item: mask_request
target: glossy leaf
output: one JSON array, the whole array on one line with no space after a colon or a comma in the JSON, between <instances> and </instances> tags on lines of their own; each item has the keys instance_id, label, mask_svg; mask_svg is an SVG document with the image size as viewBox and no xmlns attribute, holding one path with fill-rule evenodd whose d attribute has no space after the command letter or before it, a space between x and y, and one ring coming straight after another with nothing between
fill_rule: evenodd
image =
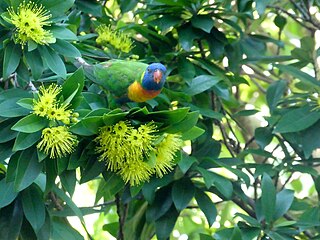
<instances>
[{"instance_id":1,"label":"glossy leaf","mask_svg":"<svg viewBox=\"0 0 320 240\"><path fill-rule=\"evenodd\" d=\"M42 169L42 164L38 162L37 152L35 148L30 148L28 149L23 151L20 156L17 164L16 175L14 181L14 188L16 191L20 191L26 188L32 184L39 175Z\"/></svg>"},{"instance_id":2,"label":"glossy leaf","mask_svg":"<svg viewBox=\"0 0 320 240\"><path fill-rule=\"evenodd\" d=\"M212 201L206 194L206 193L201 190L197 189L195 193L195 198L201 210L204 214L205 215L209 225L210 227L214 223L217 215L217 211L215 205Z\"/></svg>"},{"instance_id":3,"label":"glossy leaf","mask_svg":"<svg viewBox=\"0 0 320 240\"><path fill-rule=\"evenodd\" d=\"M155 222L156 232L157 238L160 240L165 240L169 237L171 232L173 229L175 224L178 217L178 213L174 207L172 207L167 213Z\"/></svg>"},{"instance_id":4,"label":"glossy leaf","mask_svg":"<svg viewBox=\"0 0 320 240\"><path fill-rule=\"evenodd\" d=\"M297 132L305 129L309 127L315 123L320 119L320 112L316 111L312 111L312 107L305 105L306 106L302 107L291 110L284 114L277 124L275 128L275 132L282 133Z\"/></svg>"},{"instance_id":5,"label":"glossy leaf","mask_svg":"<svg viewBox=\"0 0 320 240\"><path fill-rule=\"evenodd\" d=\"M19 120L12 128L13 130L25 133L34 133L46 127L49 121L48 120L48 119L38 116L34 114L31 114Z\"/></svg>"},{"instance_id":6,"label":"glossy leaf","mask_svg":"<svg viewBox=\"0 0 320 240\"><path fill-rule=\"evenodd\" d=\"M42 58L39 57L39 52L36 48L35 50L26 52L25 54L26 60L28 64L31 69L32 75L36 80L40 78L44 70L43 62Z\"/></svg>"},{"instance_id":7,"label":"glossy leaf","mask_svg":"<svg viewBox=\"0 0 320 240\"><path fill-rule=\"evenodd\" d=\"M184 92L189 95L194 96L192 95L196 95L209 89L219 82L220 80L221 82L221 78L217 76L205 75L202 75L198 76L192 80L189 86Z\"/></svg>"},{"instance_id":8,"label":"glossy leaf","mask_svg":"<svg viewBox=\"0 0 320 240\"><path fill-rule=\"evenodd\" d=\"M267 222L268 223L272 222L274 214L275 214L276 206L276 190L272 181L272 180L269 175L268 175L264 173L262 178L261 187L262 193L261 197L262 211L265 217L265 219Z\"/></svg>"},{"instance_id":9,"label":"glossy leaf","mask_svg":"<svg viewBox=\"0 0 320 240\"><path fill-rule=\"evenodd\" d=\"M187 178L182 178L181 180L174 182L172 189L172 199L177 210L180 211L181 211L188 206L189 203L194 196L195 190L195 188L192 182Z\"/></svg>"},{"instance_id":10,"label":"glossy leaf","mask_svg":"<svg viewBox=\"0 0 320 240\"><path fill-rule=\"evenodd\" d=\"M62 55L68 57L77 58L75 57L80 57L81 55L80 51L74 46L70 43L64 40L58 39L57 39L56 43L50 45L54 50L58 52Z\"/></svg>"},{"instance_id":11,"label":"glossy leaf","mask_svg":"<svg viewBox=\"0 0 320 240\"><path fill-rule=\"evenodd\" d=\"M3 117L15 117L24 116L30 113L30 110L24 108L18 105L17 102L17 101L21 99L18 97L14 98L8 98L7 100L3 101L0 104L0 108L3 110L0 112L0 116Z\"/></svg>"},{"instance_id":12,"label":"glossy leaf","mask_svg":"<svg viewBox=\"0 0 320 240\"><path fill-rule=\"evenodd\" d=\"M35 144L41 137L41 133L39 130L38 132L32 133L31 134L27 133L19 132L16 139L14 144L13 149L15 151L23 150L28 148Z\"/></svg>"},{"instance_id":13,"label":"glossy leaf","mask_svg":"<svg viewBox=\"0 0 320 240\"><path fill-rule=\"evenodd\" d=\"M21 56L21 48L19 44L9 43L6 47L5 49L3 63L3 78L6 79L10 76L9 75L13 73L17 68L19 64Z\"/></svg>"},{"instance_id":14,"label":"glossy leaf","mask_svg":"<svg viewBox=\"0 0 320 240\"><path fill-rule=\"evenodd\" d=\"M67 75L66 68L62 60L58 54L50 48L45 46L38 48L43 58L44 63L49 67L49 69L59 76L65 79Z\"/></svg>"},{"instance_id":15,"label":"glossy leaf","mask_svg":"<svg viewBox=\"0 0 320 240\"><path fill-rule=\"evenodd\" d=\"M292 204L294 199L294 191L286 189L285 189L278 193L277 193L276 197L275 210L274 219L277 219L283 215L288 211Z\"/></svg>"},{"instance_id":16,"label":"glossy leaf","mask_svg":"<svg viewBox=\"0 0 320 240\"><path fill-rule=\"evenodd\" d=\"M13 182L6 183L6 180L4 179L3 178L0 182L0 192L1 196L0 201L0 208L2 208L6 206L12 202L17 196L18 194L14 189Z\"/></svg>"},{"instance_id":17,"label":"glossy leaf","mask_svg":"<svg viewBox=\"0 0 320 240\"><path fill-rule=\"evenodd\" d=\"M42 193L38 187L32 184L29 188L25 189L22 193L22 200L23 210L26 218L29 222L33 228L36 233L39 231L45 222L45 205L44 205Z\"/></svg>"},{"instance_id":18,"label":"glossy leaf","mask_svg":"<svg viewBox=\"0 0 320 240\"><path fill-rule=\"evenodd\" d=\"M280 80L271 84L267 90L266 97L268 105L272 113L275 110L277 105L279 101L282 97L283 96L286 89L287 84L286 81L282 80Z\"/></svg>"}]
</instances>

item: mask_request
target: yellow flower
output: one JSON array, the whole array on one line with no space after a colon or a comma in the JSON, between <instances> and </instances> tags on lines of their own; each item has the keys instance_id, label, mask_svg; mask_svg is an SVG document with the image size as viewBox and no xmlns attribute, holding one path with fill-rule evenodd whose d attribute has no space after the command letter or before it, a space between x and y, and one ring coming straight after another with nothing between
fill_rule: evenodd
<instances>
[{"instance_id":1,"label":"yellow flower","mask_svg":"<svg viewBox=\"0 0 320 240\"><path fill-rule=\"evenodd\" d=\"M56 127L46 128L42 130L42 140L37 144L37 148L45 153L49 155L50 153L50 158L60 158L64 156L73 152L75 147L76 146L78 142L76 136L69 132L67 127L65 126L60 126Z\"/></svg>"},{"instance_id":2,"label":"yellow flower","mask_svg":"<svg viewBox=\"0 0 320 240\"><path fill-rule=\"evenodd\" d=\"M61 92L62 88L55 84L51 84L48 88L43 87L45 86L40 86L39 91L39 97L38 101L35 101L34 99L34 104L40 102L48 107L49 105L50 107L53 106L55 104L57 95Z\"/></svg>"},{"instance_id":3,"label":"yellow flower","mask_svg":"<svg viewBox=\"0 0 320 240\"><path fill-rule=\"evenodd\" d=\"M16 32L15 37L17 41L23 45L29 40L32 40L38 44L42 45L56 42L55 39L50 31L44 29L43 26L50 26L51 21L48 21L51 17L50 13L42 5L38 6L35 2L27 2L23 1L18 8L16 13L12 6L7 9L10 17L10 21L16 28Z\"/></svg>"},{"instance_id":4,"label":"yellow flower","mask_svg":"<svg viewBox=\"0 0 320 240\"><path fill-rule=\"evenodd\" d=\"M69 105L63 104L65 105L61 104L57 101L57 97L60 92L63 89L55 84L51 84L48 88L41 86L39 90L39 95L37 101L35 98L33 101L33 108L34 114L35 114L42 117L46 117L50 120L56 120L61 121L65 124L70 124L70 118L72 118L72 122L77 122L77 117L79 117L79 113L72 113L72 110L67 109Z\"/></svg>"},{"instance_id":5,"label":"yellow flower","mask_svg":"<svg viewBox=\"0 0 320 240\"><path fill-rule=\"evenodd\" d=\"M118 50L125 53L129 53L132 48L133 43L132 41L128 35L116 30L112 30L110 26L102 25L101 25L97 27L96 31L98 34L96 41L99 45L106 47L109 46L109 45Z\"/></svg>"},{"instance_id":6,"label":"yellow flower","mask_svg":"<svg viewBox=\"0 0 320 240\"><path fill-rule=\"evenodd\" d=\"M145 162L144 162L140 160L136 161L129 161L124 164L120 170L119 173L123 180L127 183L129 182L131 186L139 185L140 184L144 182L149 181L151 174L152 176L153 171L151 167Z\"/></svg>"},{"instance_id":7,"label":"yellow flower","mask_svg":"<svg viewBox=\"0 0 320 240\"><path fill-rule=\"evenodd\" d=\"M156 154L156 162L154 168L155 172L158 177L163 177L163 175L173 170L173 166L175 165L174 161L173 161L177 151L181 149L183 142L180 135L176 134L164 134L164 138L163 139L156 148L155 152Z\"/></svg>"},{"instance_id":8,"label":"yellow flower","mask_svg":"<svg viewBox=\"0 0 320 240\"><path fill-rule=\"evenodd\" d=\"M107 169L118 173L123 177L124 181L129 182L133 185L140 183L143 179L147 181L152 173L151 167L143 160L150 152L153 148L152 144L156 137L152 133L156 131L156 126L152 123L142 125L136 130L128 121L121 121L112 126L105 126L99 129L99 133L95 140L97 143L96 152L101 154L99 159L106 162ZM125 173L125 171L130 171L128 169L136 171L133 173ZM134 170L136 165L136 169L141 169L141 171Z\"/></svg>"}]
</instances>

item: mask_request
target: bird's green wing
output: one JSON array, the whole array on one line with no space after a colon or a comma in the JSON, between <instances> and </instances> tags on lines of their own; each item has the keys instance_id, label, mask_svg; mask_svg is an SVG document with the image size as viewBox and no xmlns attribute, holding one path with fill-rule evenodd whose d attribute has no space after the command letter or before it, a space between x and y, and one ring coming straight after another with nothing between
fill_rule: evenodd
<instances>
[{"instance_id":1,"label":"bird's green wing","mask_svg":"<svg viewBox=\"0 0 320 240\"><path fill-rule=\"evenodd\" d=\"M101 86L105 89L109 91L114 95L118 97L122 97L122 96L126 95L129 85L135 81L140 81L142 76L148 65L144 63L132 61L116 60L104 62L94 66L94 72L95 78L94 82Z\"/></svg>"}]
</instances>

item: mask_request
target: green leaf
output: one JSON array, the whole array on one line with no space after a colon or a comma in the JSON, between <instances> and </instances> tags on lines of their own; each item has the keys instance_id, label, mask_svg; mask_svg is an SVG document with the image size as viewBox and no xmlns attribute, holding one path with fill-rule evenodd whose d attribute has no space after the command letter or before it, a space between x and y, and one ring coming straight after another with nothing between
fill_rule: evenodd
<instances>
[{"instance_id":1,"label":"green leaf","mask_svg":"<svg viewBox=\"0 0 320 240\"><path fill-rule=\"evenodd\" d=\"M73 240L84 240L84 237L73 228L67 223L64 221L58 221L55 218L51 226L51 233L50 240L60 240L64 239Z\"/></svg>"},{"instance_id":2,"label":"green leaf","mask_svg":"<svg viewBox=\"0 0 320 240\"><path fill-rule=\"evenodd\" d=\"M189 108L179 108L175 110L167 110L152 112L151 112L147 115L150 116L152 120L161 122L167 124L172 124L177 123L181 121L185 118L189 111Z\"/></svg>"},{"instance_id":3,"label":"green leaf","mask_svg":"<svg viewBox=\"0 0 320 240\"><path fill-rule=\"evenodd\" d=\"M25 133L33 133L38 131L42 129L47 126L49 122L46 118L38 116L34 114L31 114L19 120L12 128L13 130Z\"/></svg>"},{"instance_id":4,"label":"green leaf","mask_svg":"<svg viewBox=\"0 0 320 240\"><path fill-rule=\"evenodd\" d=\"M26 218L29 222L36 233L39 231L45 222L45 207L43 199L42 193L39 188L35 185L31 185L29 188L25 189L22 193L22 202L24 214Z\"/></svg>"},{"instance_id":5,"label":"green leaf","mask_svg":"<svg viewBox=\"0 0 320 240\"><path fill-rule=\"evenodd\" d=\"M202 75L195 77L191 82L189 86L184 92L189 95L193 96L197 94L201 93L209 89L215 85L220 81L222 80L221 78L217 76L207 75Z\"/></svg>"},{"instance_id":6,"label":"green leaf","mask_svg":"<svg viewBox=\"0 0 320 240\"><path fill-rule=\"evenodd\" d=\"M8 89L5 91L0 92L0 103L7 100L7 99L14 98L19 98L16 96L19 96L21 98L25 98L32 97L32 94L30 92L23 90L19 88L10 88L12 89Z\"/></svg>"},{"instance_id":7,"label":"green leaf","mask_svg":"<svg viewBox=\"0 0 320 240\"><path fill-rule=\"evenodd\" d=\"M158 240L164 240L168 239L173 229L179 214L175 208L173 206L165 215L160 218L155 222L156 234Z\"/></svg>"},{"instance_id":8,"label":"green leaf","mask_svg":"<svg viewBox=\"0 0 320 240\"><path fill-rule=\"evenodd\" d=\"M290 170L293 172L295 172L295 171L308 174L314 177L317 177L318 175L318 171L312 166L308 166L297 164L290 166Z\"/></svg>"},{"instance_id":9,"label":"green leaf","mask_svg":"<svg viewBox=\"0 0 320 240\"><path fill-rule=\"evenodd\" d=\"M20 191L26 188L32 184L39 175L41 172L43 164L38 162L37 152L35 148L30 148L23 151L22 152L19 158L17 166L15 179L14 182L14 187L16 191Z\"/></svg>"},{"instance_id":10,"label":"green leaf","mask_svg":"<svg viewBox=\"0 0 320 240\"><path fill-rule=\"evenodd\" d=\"M201 30L195 31L198 29L194 29L191 25L187 24L186 24L182 26L178 29L179 42L184 50L189 51L190 51L192 46L193 46L193 42L198 36L199 38L198 31L200 31Z\"/></svg>"},{"instance_id":11,"label":"green leaf","mask_svg":"<svg viewBox=\"0 0 320 240\"><path fill-rule=\"evenodd\" d=\"M96 17L100 17L102 16L103 6L98 2L93 1L93 2L88 1L84 0L77 0L77 4L76 4L78 9L85 13L92 15ZM130 8L130 6L133 1L131 0L129 4L128 2L130 1L124 1L126 2L121 1L120 4L121 11L123 12L123 5L125 5L125 7ZM137 0L133 0L135 1Z\"/></svg>"},{"instance_id":12,"label":"green leaf","mask_svg":"<svg viewBox=\"0 0 320 240\"><path fill-rule=\"evenodd\" d=\"M217 211L215 205L212 201L206 194L205 192L199 189L196 189L195 196L195 198L197 202L199 207L206 217L207 220L210 227L212 226L212 225L215 221L217 215Z\"/></svg>"},{"instance_id":13,"label":"green leaf","mask_svg":"<svg viewBox=\"0 0 320 240\"><path fill-rule=\"evenodd\" d=\"M284 65L276 64L275 67L276 67L283 72L290 74L294 77L305 83L311 84L312 85L316 87L318 87L320 86L320 82L315 78L304 72L293 66L289 65Z\"/></svg>"},{"instance_id":14,"label":"green leaf","mask_svg":"<svg viewBox=\"0 0 320 240\"><path fill-rule=\"evenodd\" d=\"M81 175L80 184L87 182L95 178L101 174L104 170L105 172L105 162L97 160L97 158L95 157L89 159L86 166L84 168Z\"/></svg>"},{"instance_id":15,"label":"green leaf","mask_svg":"<svg viewBox=\"0 0 320 240\"><path fill-rule=\"evenodd\" d=\"M194 78L195 74L195 68L194 66L188 59L184 58L179 58L178 65L178 69L179 73L185 81L190 82Z\"/></svg>"},{"instance_id":16,"label":"green leaf","mask_svg":"<svg viewBox=\"0 0 320 240\"><path fill-rule=\"evenodd\" d=\"M273 137L272 130L270 128L266 127L259 127L255 129L255 134L254 132L255 139L257 143L260 147L262 149L264 149L271 141Z\"/></svg>"},{"instance_id":17,"label":"green leaf","mask_svg":"<svg viewBox=\"0 0 320 240\"><path fill-rule=\"evenodd\" d=\"M102 229L105 231L106 231L112 235L112 236L116 238L118 233L119 227L119 222L114 222L110 223L103 225Z\"/></svg>"},{"instance_id":18,"label":"green leaf","mask_svg":"<svg viewBox=\"0 0 320 240\"><path fill-rule=\"evenodd\" d=\"M267 90L266 97L268 105L270 109L271 113L275 110L279 101L282 97L283 96L287 86L287 82L283 80L278 80L280 81L276 81L271 84L270 85Z\"/></svg>"},{"instance_id":19,"label":"green leaf","mask_svg":"<svg viewBox=\"0 0 320 240\"><path fill-rule=\"evenodd\" d=\"M109 200L114 198L114 195L120 191L124 186L125 185L124 182L120 176L115 173L106 171L103 175L104 176L104 180L101 180L99 185L95 200L95 203L97 203L103 196L105 201Z\"/></svg>"},{"instance_id":20,"label":"green leaf","mask_svg":"<svg viewBox=\"0 0 320 240\"><path fill-rule=\"evenodd\" d=\"M65 171L59 175L59 177L61 181L62 187L68 192L70 196L73 196L75 189L77 179L76 176L76 171L74 170L67 170Z\"/></svg>"},{"instance_id":21,"label":"green leaf","mask_svg":"<svg viewBox=\"0 0 320 240\"><path fill-rule=\"evenodd\" d=\"M35 50L28 52L30 51L26 51L24 54L25 57L28 64L31 69L32 75L35 80L39 79L41 76L44 70L43 61L41 57L39 57L40 54L37 48Z\"/></svg>"},{"instance_id":22,"label":"green leaf","mask_svg":"<svg viewBox=\"0 0 320 240\"><path fill-rule=\"evenodd\" d=\"M281 118L277 124L275 128L274 132L281 133L297 132L305 129L311 126L315 123L320 119L320 113L319 111L315 111L311 110L314 109L306 104L305 106L291 110L285 113Z\"/></svg>"},{"instance_id":23,"label":"green leaf","mask_svg":"<svg viewBox=\"0 0 320 240\"><path fill-rule=\"evenodd\" d=\"M81 93L83 89L84 85L84 80L85 76L84 75L84 71L82 67L77 70L66 80L62 86L62 94L65 100L69 98L69 96L73 95L73 98L71 102L72 107L75 108L80 104L81 98ZM76 90L76 94L74 94L75 92Z\"/></svg>"},{"instance_id":24,"label":"green leaf","mask_svg":"<svg viewBox=\"0 0 320 240\"><path fill-rule=\"evenodd\" d=\"M18 151L26 149L30 147L34 144L39 140L40 140L41 136L41 132L39 130L38 132L32 133L27 133L19 132L14 144L13 149L13 151Z\"/></svg>"},{"instance_id":25,"label":"green leaf","mask_svg":"<svg viewBox=\"0 0 320 240\"><path fill-rule=\"evenodd\" d=\"M56 43L50 45L54 50L58 52L62 55L68 57L74 58L79 57L81 57L81 54L79 50L74 46L70 43L64 40L57 39L56 42Z\"/></svg>"},{"instance_id":26,"label":"green leaf","mask_svg":"<svg viewBox=\"0 0 320 240\"><path fill-rule=\"evenodd\" d=\"M69 196L67 196L65 192L64 192L56 186L55 187L54 185L53 190L61 200L63 200L66 204L80 220L83 224L84 221L83 216L81 211L75 204Z\"/></svg>"},{"instance_id":27,"label":"green leaf","mask_svg":"<svg viewBox=\"0 0 320 240\"><path fill-rule=\"evenodd\" d=\"M93 110L104 108L107 106L106 98L103 96L95 93L89 92L83 92L82 94L86 102L90 107Z\"/></svg>"},{"instance_id":28,"label":"green leaf","mask_svg":"<svg viewBox=\"0 0 320 240\"><path fill-rule=\"evenodd\" d=\"M243 219L252 226L256 227L260 227L260 223L254 218L250 216L240 213L236 213L235 216L238 216L242 218Z\"/></svg>"},{"instance_id":29,"label":"green leaf","mask_svg":"<svg viewBox=\"0 0 320 240\"><path fill-rule=\"evenodd\" d=\"M172 199L177 210L180 211L181 211L186 208L191 200L194 196L195 190L195 188L192 182L189 178L183 178L179 180L174 182L172 189Z\"/></svg>"},{"instance_id":30,"label":"green leaf","mask_svg":"<svg viewBox=\"0 0 320 240\"><path fill-rule=\"evenodd\" d=\"M12 130L11 129L11 128L15 122L13 119L9 119L6 121L0 122L0 134L1 138L0 139L0 143L8 142L16 137L18 133Z\"/></svg>"},{"instance_id":31,"label":"green leaf","mask_svg":"<svg viewBox=\"0 0 320 240\"><path fill-rule=\"evenodd\" d=\"M59 26L56 25L56 26L51 27L50 30L55 38L63 40L70 40L77 41L78 39L77 37L72 31L65 27Z\"/></svg>"},{"instance_id":32,"label":"green leaf","mask_svg":"<svg viewBox=\"0 0 320 240\"><path fill-rule=\"evenodd\" d=\"M275 25L281 30L283 29L287 22L286 18L280 15L276 15L276 16L274 20Z\"/></svg>"},{"instance_id":33,"label":"green leaf","mask_svg":"<svg viewBox=\"0 0 320 240\"><path fill-rule=\"evenodd\" d=\"M44 8L49 10L53 17L64 15L65 12L73 6L74 2L74 0L47 0L40 3L45 7Z\"/></svg>"},{"instance_id":34,"label":"green leaf","mask_svg":"<svg viewBox=\"0 0 320 240\"><path fill-rule=\"evenodd\" d=\"M184 154L183 153L182 158L178 163L178 165L184 175L188 170L189 170L192 165L192 164L197 162L197 159L195 157Z\"/></svg>"},{"instance_id":35,"label":"green leaf","mask_svg":"<svg viewBox=\"0 0 320 240\"><path fill-rule=\"evenodd\" d=\"M205 131L205 130L196 126L193 126L193 127L185 132L183 132L181 137L183 141L189 140L193 140L201 136Z\"/></svg>"},{"instance_id":36,"label":"green leaf","mask_svg":"<svg viewBox=\"0 0 320 240\"><path fill-rule=\"evenodd\" d=\"M160 28L161 30L162 31L166 31L170 28L177 25L182 22L182 21L181 17L170 15L165 15L161 17L155 19L150 22L149 21L149 25ZM127 1L124 1L124 2L126 6ZM138 0L133 0L136 1Z\"/></svg>"},{"instance_id":37,"label":"green leaf","mask_svg":"<svg viewBox=\"0 0 320 240\"><path fill-rule=\"evenodd\" d=\"M255 0L256 6L257 11L260 16L263 15L268 4L270 4L270 0Z\"/></svg>"},{"instance_id":38,"label":"green leaf","mask_svg":"<svg viewBox=\"0 0 320 240\"><path fill-rule=\"evenodd\" d=\"M18 101L17 102L18 105L24 108L31 110L33 109L33 98L23 98Z\"/></svg>"},{"instance_id":39,"label":"green leaf","mask_svg":"<svg viewBox=\"0 0 320 240\"><path fill-rule=\"evenodd\" d=\"M272 231L268 232L267 235L271 238L269 239L284 240L288 240L288 238L283 236L276 232Z\"/></svg>"},{"instance_id":40,"label":"green leaf","mask_svg":"<svg viewBox=\"0 0 320 240\"><path fill-rule=\"evenodd\" d=\"M255 109L252 109L248 110L242 110L233 114L233 117L246 116L250 116L255 114L259 112L259 111Z\"/></svg>"},{"instance_id":41,"label":"green leaf","mask_svg":"<svg viewBox=\"0 0 320 240\"><path fill-rule=\"evenodd\" d=\"M161 217L165 215L173 205L173 200L171 196L171 188L167 187L163 187L156 191L155 200L148 207L146 213L146 221L149 222L153 222L157 220Z\"/></svg>"},{"instance_id":42,"label":"green leaf","mask_svg":"<svg viewBox=\"0 0 320 240\"><path fill-rule=\"evenodd\" d=\"M212 236L201 233L200 234L200 240L215 240Z\"/></svg>"},{"instance_id":43,"label":"green leaf","mask_svg":"<svg viewBox=\"0 0 320 240\"><path fill-rule=\"evenodd\" d=\"M124 112L112 114L114 113L110 112L108 113L103 115L103 118L102 118L105 125L113 125L120 121L124 119L124 117L128 114Z\"/></svg>"},{"instance_id":44,"label":"green leaf","mask_svg":"<svg viewBox=\"0 0 320 240\"><path fill-rule=\"evenodd\" d=\"M4 52L3 67L3 78L6 79L16 70L19 64L21 57L21 55L22 53L20 44L15 44L12 42L10 42L5 48Z\"/></svg>"},{"instance_id":45,"label":"green leaf","mask_svg":"<svg viewBox=\"0 0 320 240\"><path fill-rule=\"evenodd\" d=\"M205 184L207 188L208 189L214 185L221 194L228 199L231 199L233 192L233 186L231 182L227 179L213 172L200 167L197 167L197 170L200 172L204 179Z\"/></svg>"},{"instance_id":46,"label":"green leaf","mask_svg":"<svg viewBox=\"0 0 320 240\"><path fill-rule=\"evenodd\" d=\"M172 125L165 129L167 133L182 133L187 131L194 127L197 122L199 117L199 113L197 112L189 112L186 117L181 121Z\"/></svg>"},{"instance_id":47,"label":"green leaf","mask_svg":"<svg viewBox=\"0 0 320 240\"><path fill-rule=\"evenodd\" d=\"M24 116L30 113L30 110L24 108L17 104L17 101L21 99L20 97L12 97L14 98L9 98L5 100L0 103L0 110L1 108L0 115L2 117L15 117Z\"/></svg>"},{"instance_id":48,"label":"green leaf","mask_svg":"<svg viewBox=\"0 0 320 240\"><path fill-rule=\"evenodd\" d=\"M24 217L23 214L22 205L19 197L12 204L6 207L0 209L0 225L1 239L6 240L15 240L19 238L20 233L22 229L21 228Z\"/></svg>"},{"instance_id":49,"label":"green leaf","mask_svg":"<svg viewBox=\"0 0 320 240\"><path fill-rule=\"evenodd\" d=\"M13 183L13 182L6 183L6 179L5 178L0 181L0 197L1 195L0 202L0 209L8 205L17 197L18 193L14 190Z\"/></svg>"},{"instance_id":50,"label":"green leaf","mask_svg":"<svg viewBox=\"0 0 320 240\"><path fill-rule=\"evenodd\" d=\"M208 33L210 33L211 30L214 25L214 22L212 18L208 15L198 15L194 17L191 20L192 25L196 28L202 29L204 31Z\"/></svg>"},{"instance_id":51,"label":"green leaf","mask_svg":"<svg viewBox=\"0 0 320 240\"><path fill-rule=\"evenodd\" d=\"M273 217L275 213L276 207L276 190L271 178L265 172L262 177L261 186L262 193L261 197L262 211L265 217L265 219L267 223L271 223L273 221Z\"/></svg>"},{"instance_id":52,"label":"green leaf","mask_svg":"<svg viewBox=\"0 0 320 240\"><path fill-rule=\"evenodd\" d=\"M38 48L42 57L43 57L43 60L49 68L51 70L59 76L65 79L67 75L66 68L64 63L62 60L59 55L50 48L46 46L39 46Z\"/></svg>"},{"instance_id":53,"label":"green leaf","mask_svg":"<svg viewBox=\"0 0 320 240\"><path fill-rule=\"evenodd\" d=\"M294 198L294 192L293 190L283 189L281 192L277 193L276 198L275 211L274 215L274 219L277 219L284 215L289 209L291 206L293 202Z\"/></svg>"},{"instance_id":54,"label":"green leaf","mask_svg":"<svg viewBox=\"0 0 320 240\"><path fill-rule=\"evenodd\" d=\"M95 134L97 134L100 128L104 126L105 126L104 117L92 116L93 117L88 117L81 120L82 123L85 128L87 128L88 132L90 131L91 132Z\"/></svg>"}]
</instances>

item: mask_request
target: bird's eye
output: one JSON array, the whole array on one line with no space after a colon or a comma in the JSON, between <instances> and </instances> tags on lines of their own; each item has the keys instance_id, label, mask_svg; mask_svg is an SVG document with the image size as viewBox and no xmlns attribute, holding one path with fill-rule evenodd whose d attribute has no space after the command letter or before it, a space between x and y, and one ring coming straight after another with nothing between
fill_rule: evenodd
<instances>
[{"instance_id":1,"label":"bird's eye","mask_svg":"<svg viewBox=\"0 0 320 240\"><path fill-rule=\"evenodd\" d=\"M151 73L151 69L149 68L147 69L148 73Z\"/></svg>"}]
</instances>

